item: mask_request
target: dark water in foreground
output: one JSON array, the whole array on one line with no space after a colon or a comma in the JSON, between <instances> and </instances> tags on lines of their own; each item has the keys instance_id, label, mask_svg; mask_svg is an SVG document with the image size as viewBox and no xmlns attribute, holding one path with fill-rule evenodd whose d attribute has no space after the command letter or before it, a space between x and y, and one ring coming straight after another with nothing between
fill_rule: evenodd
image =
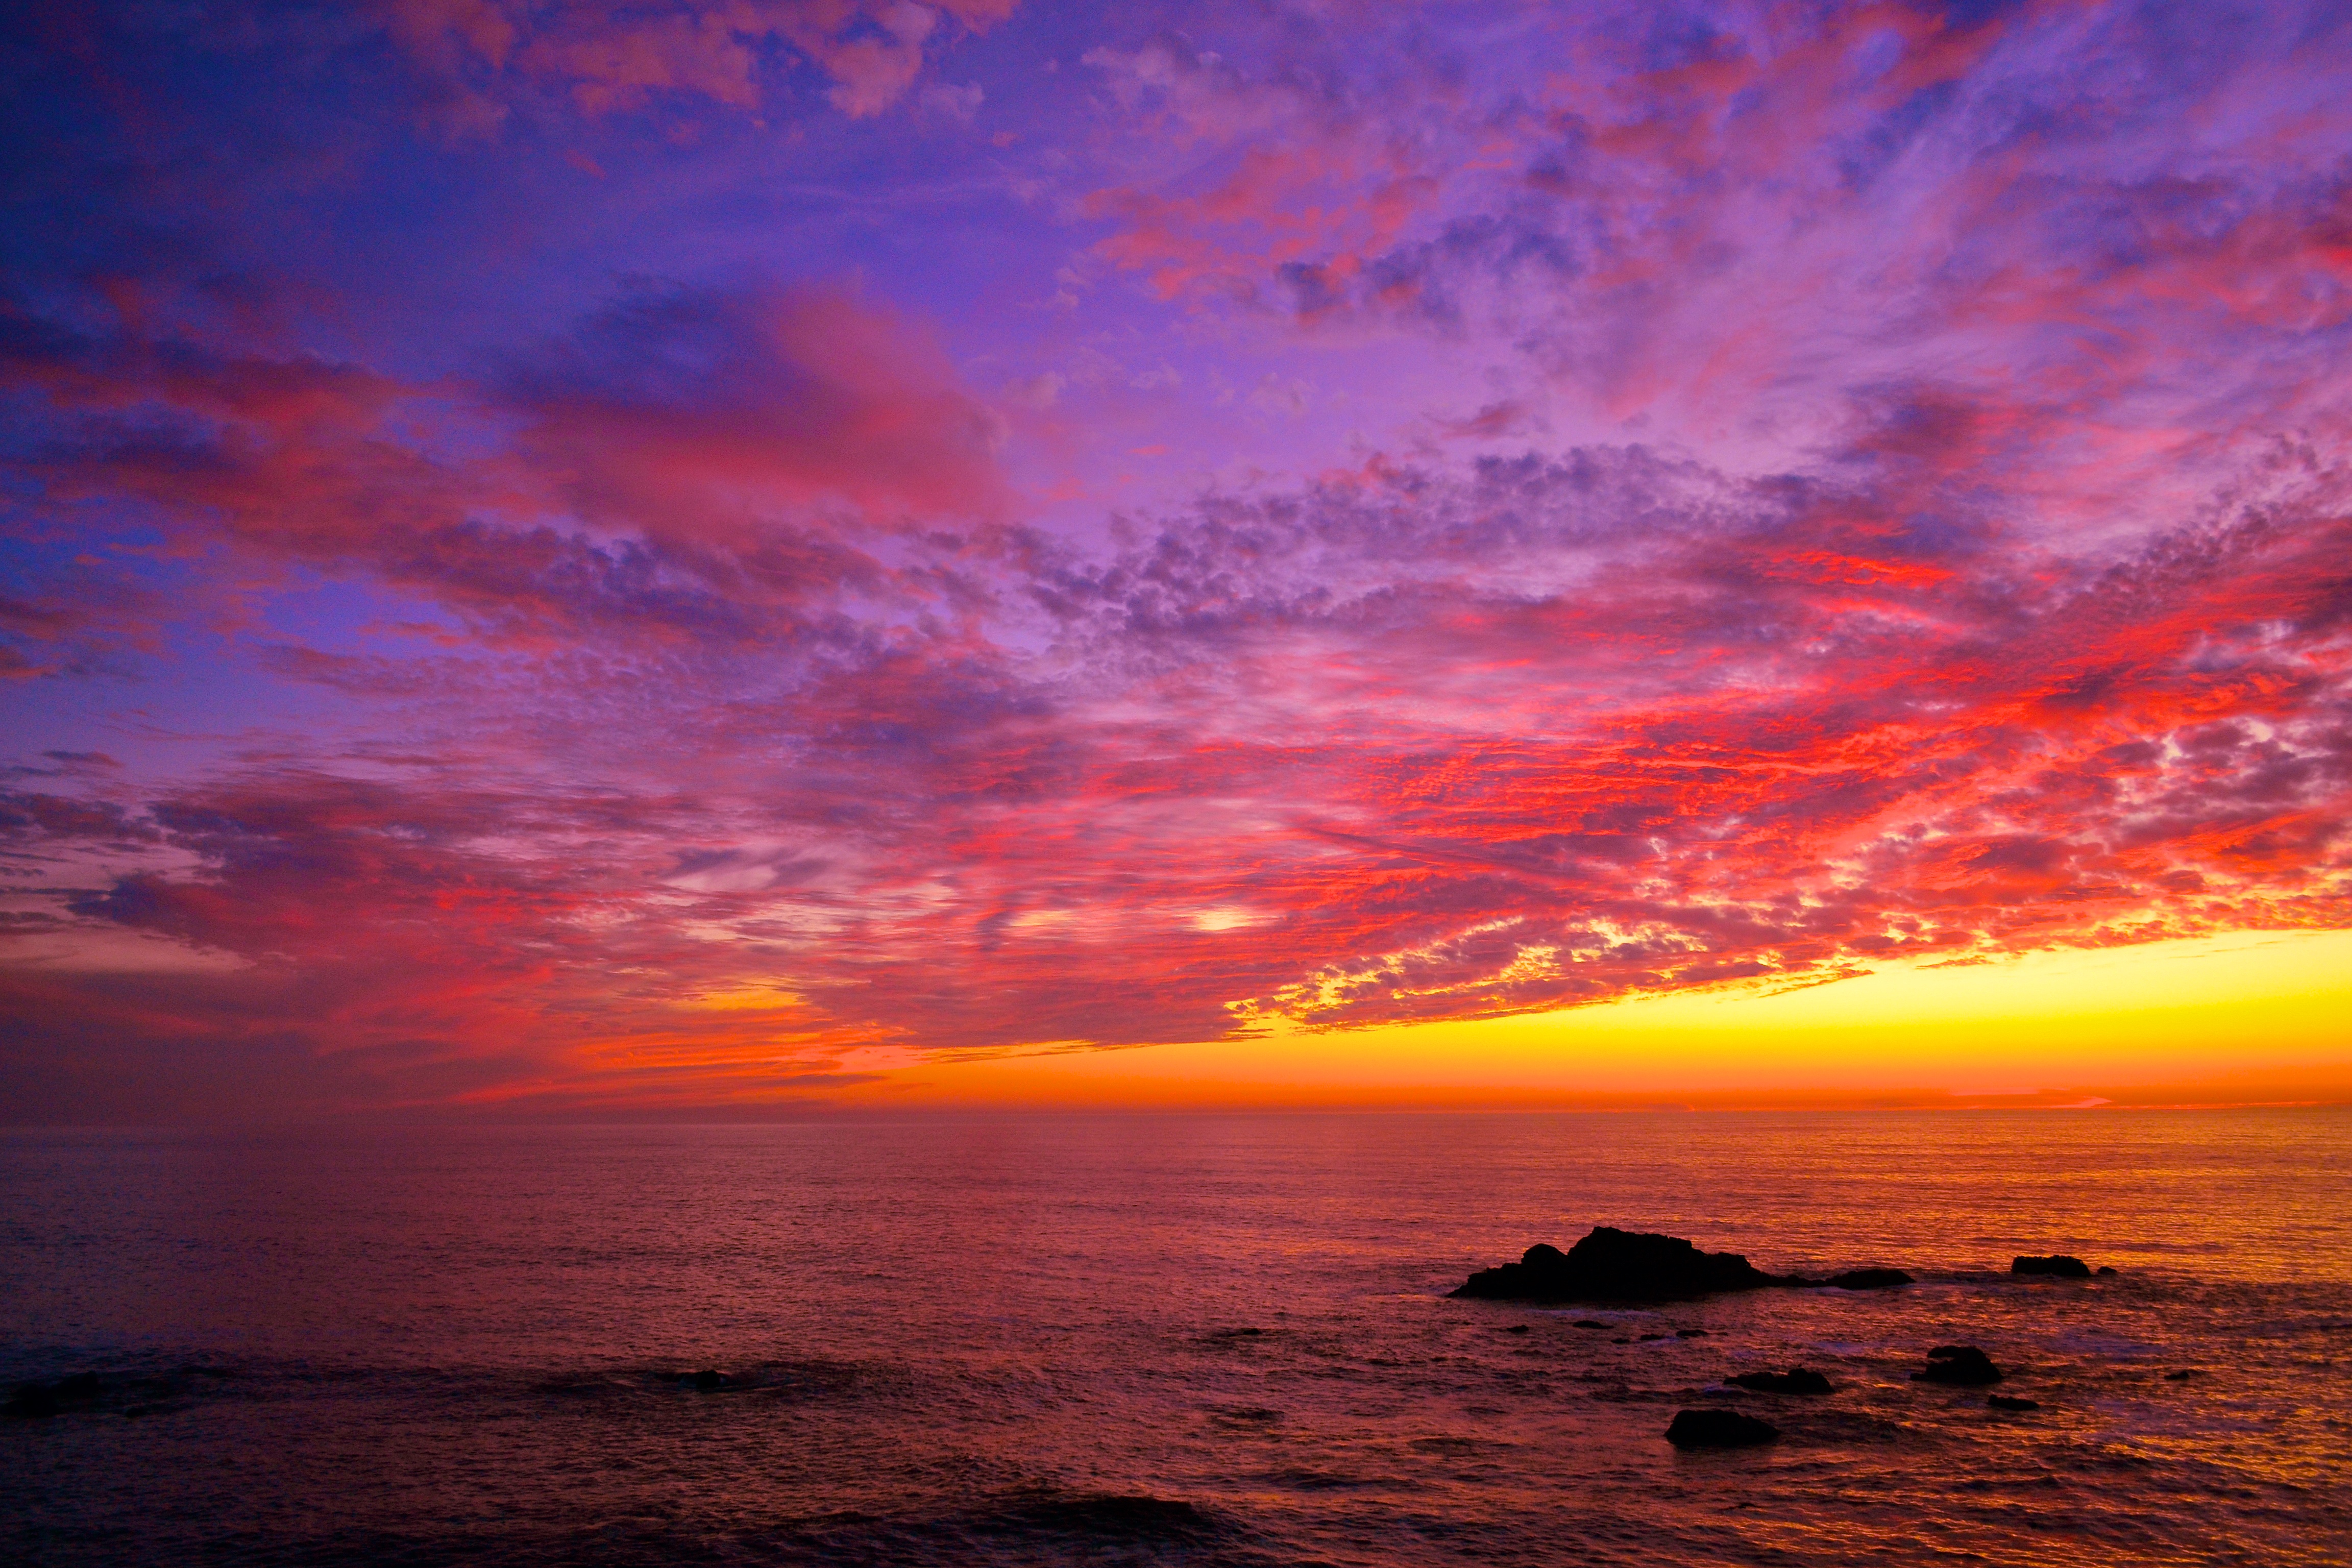
<instances>
[{"instance_id":1,"label":"dark water in foreground","mask_svg":"<svg viewBox=\"0 0 2352 1568\"><path fill-rule=\"evenodd\" d=\"M0 1422L0 1554L26 1563L2330 1563L2352 1553L2352 1114L2284 1111L1909 1116L1111 1117L705 1128L438 1131L334 1140L23 1133L0 1139L0 1379L99 1373L96 1399L57 1416ZM1924 1282L1892 1295L1776 1290L1654 1311L1554 1311L1443 1299L1469 1270L1603 1223L1667 1230L1784 1270L1895 1262ZM1787 1436L1759 1451L1679 1454L1660 1438L1676 1408L1706 1403L1766 1414ZM1980 1343L2040 1412L1993 1413L1981 1392L1910 1383L1929 1345ZM1801 1363L1829 1373L1839 1392L1817 1400L1725 1391L1726 1374ZM2054 1250L2119 1267L2114 1280L2023 1283L2001 1273L2012 1254ZM721 1367L737 1385L701 1394L675 1374Z\"/></svg>"}]
</instances>

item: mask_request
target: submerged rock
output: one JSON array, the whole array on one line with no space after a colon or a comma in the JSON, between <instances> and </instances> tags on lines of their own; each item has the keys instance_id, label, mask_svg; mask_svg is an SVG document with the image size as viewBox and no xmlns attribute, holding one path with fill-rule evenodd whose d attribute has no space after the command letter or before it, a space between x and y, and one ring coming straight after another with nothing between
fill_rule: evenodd
<instances>
[{"instance_id":1,"label":"submerged rock","mask_svg":"<svg viewBox=\"0 0 2352 1568\"><path fill-rule=\"evenodd\" d=\"M2044 1276L2074 1279L2087 1279L2093 1275L2089 1266L2079 1258L2065 1255L2053 1255L2046 1257L2021 1256L2014 1258L2011 1267L2012 1276Z\"/></svg>"},{"instance_id":2,"label":"submerged rock","mask_svg":"<svg viewBox=\"0 0 2352 1568\"><path fill-rule=\"evenodd\" d=\"M0 1408L0 1415L15 1418L43 1418L57 1415L74 1406L87 1405L96 1400L101 1392L100 1381L94 1372L69 1375L47 1385L37 1383L22 1385Z\"/></svg>"},{"instance_id":3,"label":"submerged rock","mask_svg":"<svg viewBox=\"0 0 2352 1568\"><path fill-rule=\"evenodd\" d=\"M1912 1373L1913 1380L1962 1386L1980 1386L2000 1381L2003 1375L2000 1370L1979 1348L1970 1345L1943 1345L1929 1350L1927 1368Z\"/></svg>"},{"instance_id":4,"label":"submerged rock","mask_svg":"<svg viewBox=\"0 0 2352 1568\"><path fill-rule=\"evenodd\" d=\"M23 1386L0 1408L0 1415L15 1418L30 1419L52 1416L61 1413L63 1405L47 1386L36 1384Z\"/></svg>"},{"instance_id":5,"label":"submerged rock","mask_svg":"<svg viewBox=\"0 0 2352 1568\"><path fill-rule=\"evenodd\" d=\"M695 1373L681 1380L688 1383L698 1391L708 1392L719 1390L727 1386L729 1381L723 1373L716 1370L705 1369Z\"/></svg>"},{"instance_id":6,"label":"submerged rock","mask_svg":"<svg viewBox=\"0 0 2352 1568\"><path fill-rule=\"evenodd\" d=\"M1823 1374L1805 1368L1794 1368L1783 1373L1759 1372L1737 1374L1725 1380L1732 1384L1756 1392L1805 1394L1826 1394L1833 1392L1833 1386Z\"/></svg>"},{"instance_id":7,"label":"submerged rock","mask_svg":"<svg viewBox=\"0 0 2352 1568\"><path fill-rule=\"evenodd\" d=\"M1867 1268L1846 1271L1828 1278L1823 1283L1828 1286L1847 1290L1857 1290L1888 1289L1915 1283L1913 1277L1904 1270L1891 1268Z\"/></svg>"},{"instance_id":8,"label":"submerged rock","mask_svg":"<svg viewBox=\"0 0 2352 1568\"><path fill-rule=\"evenodd\" d=\"M1477 1271L1451 1295L1470 1299L1559 1300L1686 1300L1717 1292L1749 1289L1797 1281L1755 1269L1741 1254L1704 1252L1686 1239L1649 1233L1633 1233L1604 1226L1594 1229L1565 1254L1547 1243L1529 1247L1519 1262Z\"/></svg>"},{"instance_id":9,"label":"submerged rock","mask_svg":"<svg viewBox=\"0 0 2352 1568\"><path fill-rule=\"evenodd\" d=\"M1989 1395L1987 1402L1989 1407L2000 1410L2020 1412L2038 1410L2040 1406L2037 1401L2021 1397L1999 1394Z\"/></svg>"},{"instance_id":10,"label":"submerged rock","mask_svg":"<svg viewBox=\"0 0 2352 1568\"><path fill-rule=\"evenodd\" d=\"M1719 1409L1684 1409L1675 1415L1664 1436L1669 1443L1680 1448L1750 1447L1769 1443L1780 1437L1780 1430L1768 1422L1733 1411Z\"/></svg>"}]
</instances>

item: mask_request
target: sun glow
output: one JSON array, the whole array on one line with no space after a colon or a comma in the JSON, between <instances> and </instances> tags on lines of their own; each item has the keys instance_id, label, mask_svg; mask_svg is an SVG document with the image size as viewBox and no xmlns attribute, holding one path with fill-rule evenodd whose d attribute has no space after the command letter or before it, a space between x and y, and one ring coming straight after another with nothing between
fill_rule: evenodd
<instances>
[{"instance_id":1,"label":"sun glow","mask_svg":"<svg viewBox=\"0 0 2352 1568\"><path fill-rule=\"evenodd\" d=\"M1852 980L1788 990L1733 986L1507 1017L1319 1032L1277 1022L1247 1038L1097 1053L1020 1054L902 1070L883 1093L922 1100L1108 1104L1536 1104L1682 1099L1706 1102L1832 1103L1895 1099L1909 1103L2067 1103L2123 1098L2341 1099L2352 1094L2352 931L2257 932L2102 950L2057 950L1976 964L1885 963Z\"/></svg>"}]
</instances>

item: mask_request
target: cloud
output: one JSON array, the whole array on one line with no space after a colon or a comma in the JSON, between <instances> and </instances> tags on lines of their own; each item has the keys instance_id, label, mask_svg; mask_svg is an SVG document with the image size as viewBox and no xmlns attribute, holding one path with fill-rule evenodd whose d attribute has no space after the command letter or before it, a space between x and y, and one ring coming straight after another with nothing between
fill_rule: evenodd
<instances>
[{"instance_id":1,"label":"cloud","mask_svg":"<svg viewBox=\"0 0 2352 1568\"><path fill-rule=\"evenodd\" d=\"M647 287L479 381L415 384L318 357L225 353L185 336L81 330L17 309L0 318L0 385L18 395L40 437L15 465L54 509L101 499L135 503L171 528L225 539L263 558L363 573L430 598L502 637L534 637L598 626L655 638L793 639L813 636L835 594L933 601L950 583L961 533L988 531L1006 502L995 458L1001 424L918 331L837 289L767 288L732 291ZM20 602L5 625L24 638L47 638L68 612ZM908 536L896 569L867 549L868 536ZM907 561L930 553L949 558L909 573Z\"/></svg>"},{"instance_id":2,"label":"cloud","mask_svg":"<svg viewBox=\"0 0 2352 1568\"><path fill-rule=\"evenodd\" d=\"M390 1052L373 1081L425 1096L495 1037L509 1066L465 1092L627 1098L656 1077L718 1095L763 1028L806 1058L1203 1037L1278 1016L1318 1027L1527 1011L1674 989L1831 980L1891 956L1961 963L1989 954L2352 919L2352 706L2339 676L2347 475L2316 468L2265 500L2099 562L2037 553L1982 518L1873 526L1887 498L1867 489L1731 479L1627 449L1406 470L1179 515L1093 573L1063 572L1045 598L1062 642L1050 657L879 643L782 693L635 710L625 752L606 743L619 696L572 698L565 738L531 743L571 785L519 792L499 752L378 780L288 767L147 803L140 818L198 868L129 872L64 907L70 917L246 958L250 974L186 984L320 1049ZM717 993L772 999L689 1026ZM481 746L484 696L462 700Z\"/></svg>"},{"instance_id":3,"label":"cloud","mask_svg":"<svg viewBox=\"0 0 2352 1568\"><path fill-rule=\"evenodd\" d=\"M2352 600L2344 175L2320 13L2265 13L2186 47L2161 14L2119 8L1871 6L1348 13L1345 28L1264 7L1198 38L1089 37L1067 99L986 90L1065 183L1012 247L962 164L924 187L940 226L874 248L899 210L744 177L690 191L641 244L688 281L640 279L558 221L514 247L594 250L594 269L512 263L554 301L422 351L356 330L364 285L313 309L190 237L139 237L127 218L9 276L0 330L8 579L0 588L0 671L29 741L0 808L0 984L12 1100L47 1114L265 1114L385 1105L683 1106L823 1093L924 1058L1517 1014L1685 989L1829 984L1889 961L1976 966L2028 950L2352 923ZM761 111L801 58L853 119L909 93L949 115L968 100L920 75L948 37L1003 21L1006 6L510 7L468 1L377 14L487 123L552 91L628 151L629 113L697 100ZM1037 427L1063 443L1204 475L1107 515L1038 480ZM406 184L385 205L261 225L297 258L323 233L412 245ZM498 205L487 149L407 149L415 189ZM863 285L743 283L731 258L804 247ZM1198 419L1218 393L1283 415L1265 464ZM1072 267L1088 280L1047 325L993 310ZM835 127L860 179L908 178L872 124ZM159 212L167 178L142 164L117 214ZM1102 405L1150 381L1150 429ZM707 167L665 142L664 181Z\"/></svg>"},{"instance_id":4,"label":"cloud","mask_svg":"<svg viewBox=\"0 0 2352 1568\"><path fill-rule=\"evenodd\" d=\"M534 7L492 0L386 0L381 10L389 33L439 85L444 128L461 133L493 131L506 117L509 100L525 82L558 88L581 112L594 116L639 110L658 96L695 97L743 111L757 110L773 92L769 59L779 49L809 63L832 79L824 97L852 119L877 115L903 98L925 67L927 43L957 31L982 33L1011 16L1014 0L684 0L652 6L580 3Z\"/></svg>"}]
</instances>

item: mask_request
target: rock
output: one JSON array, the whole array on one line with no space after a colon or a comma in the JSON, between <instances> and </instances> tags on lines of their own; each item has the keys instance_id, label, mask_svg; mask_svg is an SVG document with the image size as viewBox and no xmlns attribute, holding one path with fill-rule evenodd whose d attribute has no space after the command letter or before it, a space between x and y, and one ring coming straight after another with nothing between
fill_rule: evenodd
<instances>
[{"instance_id":1,"label":"rock","mask_svg":"<svg viewBox=\"0 0 2352 1568\"><path fill-rule=\"evenodd\" d=\"M1677 1339L1692 1339L1708 1336L1708 1331L1703 1329L1690 1328L1675 1331Z\"/></svg>"},{"instance_id":2,"label":"rock","mask_svg":"<svg viewBox=\"0 0 2352 1568\"><path fill-rule=\"evenodd\" d=\"M2040 1409L2038 1402L2026 1398L1999 1394L1988 1395L1988 1405L1992 1408L2007 1411L2032 1411Z\"/></svg>"},{"instance_id":3,"label":"rock","mask_svg":"<svg viewBox=\"0 0 2352 1568\"><path fill-rule=\"evenodd\" d=\"M21 1386L5 1405L0 1405L0 1415L16 1418L43 1418L56 1415L73 1406L88 1405L97 1400L102 1391L99 1376L92 1372L68 1375L50 1384L28 1384Z\"/></svg>"},{"instance_id":4,"label":"rock","mask_svg":"<svg viewBox=\"0 0 2352 1568\"><path fill-rule=\"evenodd\" d=\"M1528 1324L1517 1324L1510 1327L1504 1331L1507 1333L1514 1334L1526 1334L1531 1331Z\"/></svg>"},{"instance_id":5,"label":"rock","mask_svg":"<svg viewBox=\"0 0 2352 1568\"><path fill-rule=\"evenodd\" d=\"M719 1390L727 1385L728 1381L723 1373L716 1370L705 1369L695 1373L686 1379L698 1391L707 1392Z\"/></svg>"},{"instance_id":6,"label":"rock","mask_svg":"<svg viewBox=\"0 0 2352 1568\"><path fill-rule=\"evenodd\" d=\"M2166 1381L2185 1381L2192 1379L2199 1375L2197 1369L2179 1369L2165 1373Z\"/></svg>"},{"instance_id":7,"label":"rock","mask_svg":"<svg viewBox=\"0 0 2352 1568\"><path fill-rule=\"evenodd\" d=\"M2044 1276L2074 1279L2091 1278L2091 1269L2083 1260L2067 1255L2053 1255L2045 1257L2021 1256L2014 1258L2011 1267L2012 1276Z\"/></svg>"},{"instance_id":8,"label":"rock","mask_svg":"<svg viewBox=\"0 0 2352 1568\"><path fill-rule=\"evenodd\" d=\"M1914 1380L1963 1386L1980 1386L2000 1381L2003 1373L1979 1347L1965 1345L1943 1345L1929 1350L1927 1368L1911 1374Z\"/></svg>"},{"instance_id":9,"label":"rock","mask_svg":"<svg viewBox=\"0 0 2352 1568\"><path fill-rule=\"evenodd\" d=\"M1765 1421L1726 1409L1684 1409L1675 1415L1665 1434L1666 1441L1679 1448L1706 1448L1750 1447L1769 1443L1781 1436L1779 1428Z\"/></svg>"},{"instance_id":10,"label":"rock","mask_svg":"<svg viewBox=\"0 0 2352 1568\"><path fill-rule=\"evenodd\" d=\"M1451 1295L1470 1299L1559 1300L1689 1300L1712 1293L1795 1283L1757 1269L1740 1254L1703 1252L1688 1240L1649 1233L1632 1233L1604 1226L1594 1229L1565 1254L1546 1243L1529 1247L1519 1262L1477 1271Z\"/></svg>"},{"instance_id":11,"label":"rock","mask_svg":"<svg viewBox=\"0 0 2352 1568\"><path fill-rule=\"evenodd\" d=\"M1572 1321L1572 1326L1581 1330L1605 1330L1609 1325L1597 1320L1582 1319Z\"/></svg>"},{"instance_id":12,"label":"rock","mask_svg":"<svg viewBox=\"0 0 2352 1568\"><path fill-rule=\"evenodd\" d=\"M1829 1278L1822 1282L1827 1286L1848 1290L1881 1289L1903 1286L1915 1282L1913 1277L1904 1270L1891 1268L1867 1268L1845 1271Z\"/></svg>"},{"instance_id":13,"label":"rock","mask_svg":"<svg viewBox=\"0 0 2352 1568\"><path fill-rule=\"evenodd\" d=\"M2104 1277L2112 1277L2117 1275L2118 1271L2114 1266L2100 1266L2095 1271L2096 1275Z\"/></svg>"},{"instance_id":14,"label":"rock","mask_svg":"<svg viewBox=\"0 0 2352 1568\"><path fill-rule=\"evenodd\" d=\"M1732 1384L1756 1392L1803 1394L1826 1394L1834 1391L1832 1385L1823 1374L1805 1368L1794 1368L1784 1373L1760 1372L1738 1374L1725 1380Z\"/></svg>"},{"instance_id":15,"label":"rock","mask_svg":"<svg viewBox=\"0 0 2352 1568\"><path fill-rule=\"evenodd\" d=\"M1671 1336L1662 1332L1649 1332L1639 1336L1640 1342L1644 1343L1665 1340Z\"/></svg>"},{"instance_id":16,"label":"rock","mask_svg":"<svg viewBox=\"0 0 2352 1568\"><path fill-rule=\"evenodd\" d=\"M53 1416L62 1412L63 1405L47 1387L37 1384L22 1386L0 1409L0 1414L9 1417L28 1419Z\"/></svg>"}]
</instances>

